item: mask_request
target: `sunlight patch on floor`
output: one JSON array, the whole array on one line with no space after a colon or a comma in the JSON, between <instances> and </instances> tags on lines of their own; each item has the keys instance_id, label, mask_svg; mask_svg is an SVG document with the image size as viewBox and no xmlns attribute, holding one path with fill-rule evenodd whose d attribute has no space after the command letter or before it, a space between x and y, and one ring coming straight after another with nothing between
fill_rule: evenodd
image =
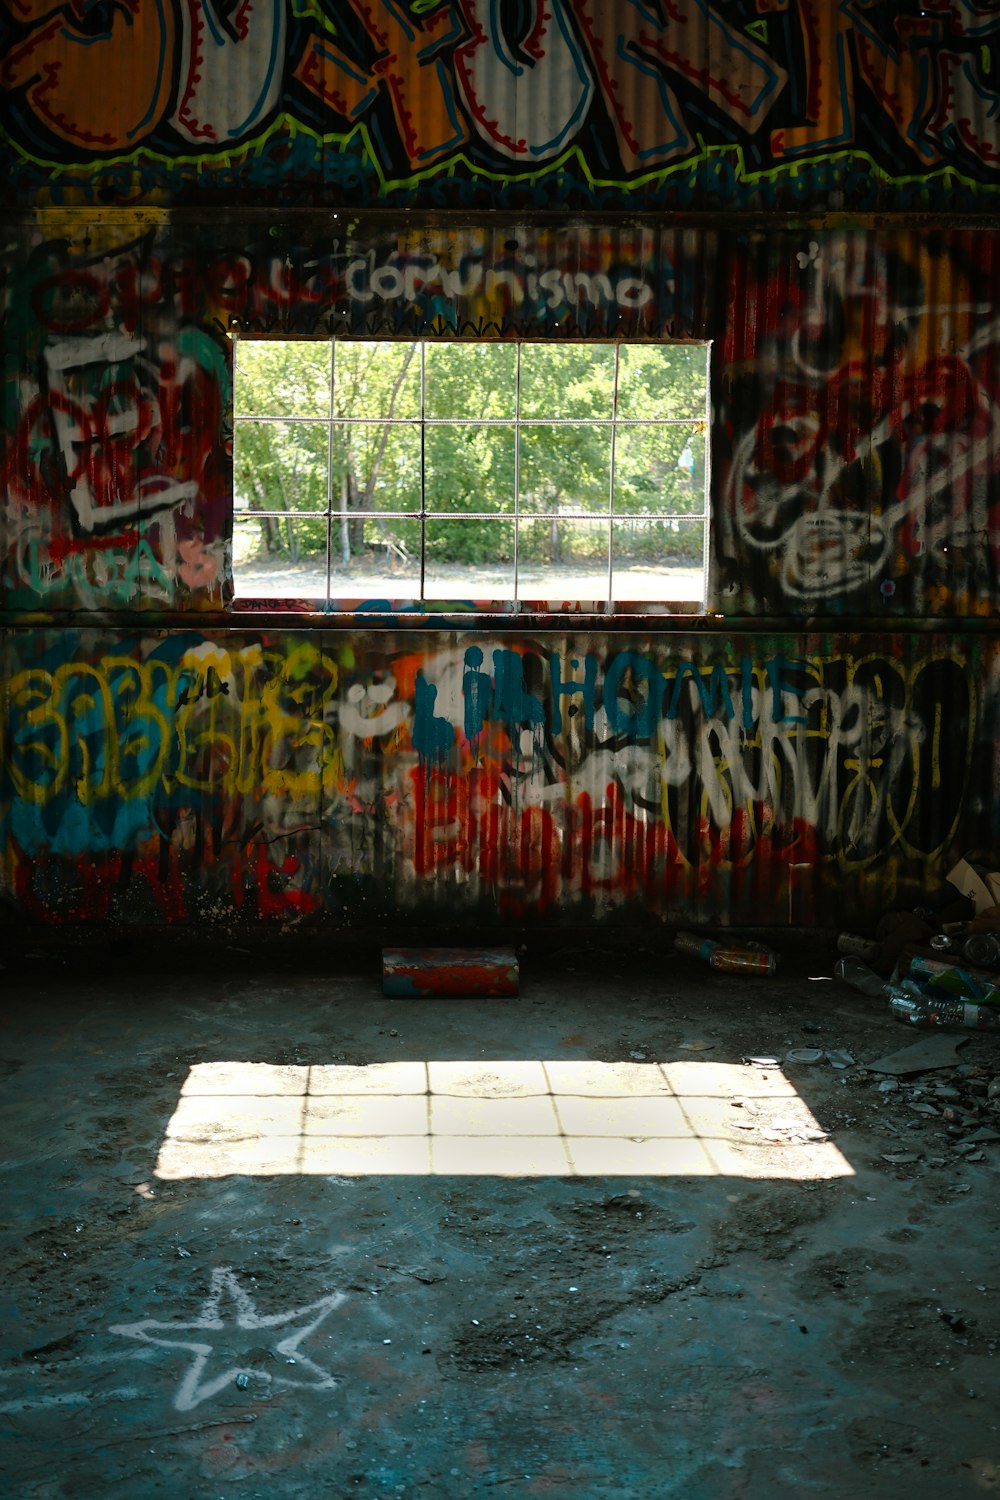
<instances>
[{"instance_id":1,"label":"sunlight patch on floor","mask_svg":"<svg viewBox=\"0 0 1000 1500\"><path fill-rule=\"evenodd\" d=\"M647 1063L533 1059L488 1062L431 1060L349 1065L297 1066L225 1061L195 1065L190 1071L158 1157L155 1174L161 1179L214 1178L237 1174L557 1176L661 1176L716 1175L813 1180L854 1174L781 1070L742 1064L678 1061Z\"/></svg>"}]
</instances>

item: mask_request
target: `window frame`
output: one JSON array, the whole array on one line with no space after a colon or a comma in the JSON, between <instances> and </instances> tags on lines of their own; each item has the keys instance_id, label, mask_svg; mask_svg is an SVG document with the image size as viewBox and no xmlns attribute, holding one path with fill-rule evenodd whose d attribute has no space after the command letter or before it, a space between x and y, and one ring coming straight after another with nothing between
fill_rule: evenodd
<instances>
[{"instance_id":1,"label":"window frame","mask_svg":"<svg viewBox=\"0 0 1000 1500\"><path fill-rule=\"evenodd\" d=\"M498 616L558 620L567 614L605 619L609 616L699 617L708 614L711 558L711 339L555 338L484 339L338 334L302 338L249 333L234 329L228 333L233 346L233 523L242 518L325 521L326 595L239 593L239 578L234 564L232 612L258 613L289 610L335 617L408 614L443 616L458 614L465 620ZM327 429L326 506L318 511L236 508L236 455L239 425L248 422L293 422L323 426ZM582 506L553 512L520 510L520 455L522 430L543 427L575 428L581 425L610 428L609 491L607 511L587 511ZM514 438L514 494L512 511L428 511L426 493L426 434L429 429L452 426L513 428ZM695 512L615 512L616 445L620 430L671 427L695 428L703 434L702 508ZM421 505L416 510L342 510L334 507L333 431L343 425L413 428L419 432ZM614 599L614 526L627 519L702 523L701 596L697 599ZM568 520L600 523L608 528L607 582L604 600L571 597L533 598L520 597L518 522ZM419 595L403 594L399 598L357 600L342 591L332 595L335 526L343 522L373 519L417 521L420 525ZM474 598L426 594L427 520L457 520L490 524L509 521L513 527L513 598ZM293 343L329 346L328 409L325 416L242 416L237 409L239 344ZM614 350L611 416L599 418L521 416L521 350L527 345L607 347ZM502 418L434 417L426 414L426 349L438 346L467 346L473 343L516 347L514 415ZM335 412L337 346L345 344L408 344L420 349L420 410L417 416L340 416ZM618 413L620 354L624 347L694 348L704 352L704 413L698 417L621 417Z\"/></svg>"}]
</instances>

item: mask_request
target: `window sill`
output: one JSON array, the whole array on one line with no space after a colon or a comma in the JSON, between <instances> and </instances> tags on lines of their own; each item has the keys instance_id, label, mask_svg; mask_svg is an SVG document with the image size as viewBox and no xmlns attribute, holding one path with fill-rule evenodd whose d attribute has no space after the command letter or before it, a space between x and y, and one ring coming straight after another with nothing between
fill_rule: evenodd
<instances>
[{"instance_id":1,"label":"window sill","mask_svg":"<svg viewBox=\"0 0 1000 1500\"><path fill-rule=\"evenodd\" d=\"M236 594L229 606L233 613L290 612L314 615L494 615L523 617L527 615L561 619L568 615L656 615L704 615L708 610L701 600L673 600L662 604L652 600L628 600L610 604L603 600L571 598L563 600L492 598L341 598L302 598L295 595L264 594Z\"/></svg>"},{"instance_id":2,"label":"window sill","mask_svg":"<svg viewBox=\"0 0 1000 1500\"><path fill-rule=\"evenodd\" d=\"M603 626L620 619L634 622L649 620L659 623L678 618L692 621L712 617L702 601L673 601L669 603L582 601L506 601L455 599L425 600L327 600L321 599L236 596L227 611L230 616L294 616L298 619L313 618L333 624L356 624L360 621L429 623L444 620L470 624L489 620L491 625L561 625L568 621L586 621Z\"/></svg>"}]
</instances>

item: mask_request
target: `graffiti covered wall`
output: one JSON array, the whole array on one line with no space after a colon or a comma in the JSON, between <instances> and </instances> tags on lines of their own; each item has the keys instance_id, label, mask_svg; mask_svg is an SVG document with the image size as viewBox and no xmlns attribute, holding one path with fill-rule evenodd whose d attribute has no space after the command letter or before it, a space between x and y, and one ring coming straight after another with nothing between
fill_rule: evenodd
<instances>
[{"instance_id":1,"label":"graffiti covered wall","mask_svg":"<svg viewBox=\"0 0 1000 1500\"><path fill-rule=\"evenodd\" d=\"M294 924L400 913L476 913L484 921L842 922L936 881L959 852L994 859L998 571L997 235L990 222L1000 191L997 18L985 4L800 0L552 0L506 5L467 0L0 0L0 77L5 128L3 273L0 618L5 662L0 823L6 908L15 920ZM475 619L472 600L437 602L432 617L364 599L338 617L293 599L255 608L233 598L233 337L696 340L710 344L710 600L696 623L653 605L630 616Z\"/></svg>"},{"instance_id":2,"label":"graffiti covered wall","mask_svg":"<svg viewBox=\"0 0 1000 1500\"><path fill-rule=\"evenodd\" d=\"M168 283L150 237L83 226L73 240L37 240L7 279L4 326L4 604L62 609L132 609L218 603L225 597L232 483L226 438L231 424L231 365L228 342L201 324L185 305L182 276Z\"/></svg>"},{"instance_id":3,"label":"graffiti covered wall","mask_svg":"<svg viewBox=\"0 0 1000 1500\"><path fill-rule=\"evenodd\" d=\"M245 219L219 227L162 215L100 216L60 213L31 216L8 262L5 323L4 448L6 559L2 580L6 607L54 610L217 610L232 599L230 552L233 507L231 331L260 336L505 337L684 337L704 328L706 285L714 253L712 236L683 231L508 227L500 231L460 228L402 234L355 222L350 232L328 216L290 214L280 222Z\"/></svg>"},{"instance_id":4,"label":"graffiti covered wall","mask_svg":"<svg viewBox=\"0 0 1000 1500\"><path fill-rule=\"evenodd\" d=\"M719 608L729 613L928 618L996 617L998 603L1000 439L998 324L995 296L998 241L989 231L913 231L890 233L821 233L744 239L731 264L729 314L715 356L718 375L714 429L716 553Z\"/></svg>"},{"instance_id":5,"label":"graffiti covered wall","mask_svg":"<svg viewBox=\"0 0 1000 1500\"><path fill-rule=\"evenodd\" d=\"M3 798L6 900L29 918L102 923L201 923L234 930L264 920L281 930L316 923L357 931L395 913L490 925L602 919L800 923L863 915L871 900L916 899L953 848L978 846L997 833L994 796L1000 652L943 635L910 640L740 635L490 637L482 632L198 631L124 636L90 629L7 633Z\"/></svg>"},{"instance_id":6,"label":"graffiti covered wall","mask_svg":"<svg viewBox=\"0 0 1000 1500\"><path fill-rule=\"evenodd\" d=\"M54 214L31 216L8 255L4 322L3 599L8 609L217 611L231 604L232 454L231 331L260 336L699 339L712 342L713 608L729 616L907 619L993 616L998 605L999 347L993 298L997 240L987 231L784 230L758 234L586 224L388 229L377 221L346 224L310 213L235 218L207 226L172 216Z\"/></svg>"},{"instance_id":7,"label":"graffiti covered wall","mask_svg":"<svg viewBox=\"0 0 1000 1500\"><path fill-rule=\"evenodd\" d=\"M726 0L620 0L532 0L510 7L474 0L245 0L237 6L217 0L1 0L0 81L11 122L5 189L21 204L242 202L417 205L426 208L562 208L967 209L997 201L1000 142L996 56L1000 16L975 0Z\"/></svg>"}]
</instances>

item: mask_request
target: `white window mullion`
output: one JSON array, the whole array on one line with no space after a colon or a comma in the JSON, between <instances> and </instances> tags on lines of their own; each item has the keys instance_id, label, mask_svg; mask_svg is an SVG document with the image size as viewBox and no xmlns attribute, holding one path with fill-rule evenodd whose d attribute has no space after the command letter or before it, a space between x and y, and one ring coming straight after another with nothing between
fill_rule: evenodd
<instances>
[{"instance_id":1,"label":"white window mullion","mask_svg":"<svg viewBox=\"0 0 1000 1500\"><path fill-rule=\"evenodd\" d=\"M705 347L706 366L705 371L705 424L703 432L704 456L703 512L702 591L701 608L707 608L708 596L708 573L710 554L710 452L709 435L711 431L711 396L710 385L711 343Z\"/></svg>"},{"instance_id":2,"label":"white window mullion","mask_svg":"<svg viewBox=\"0 0 1000 1500\"><path fill-rule=\"evenodd\" d=\"M326 578L326 603L328 609L330 604L332 584L333 475L334 469L333 439L335 404L335 375L336 341L331 339L330 358L330 373L328 393L327 430L327 475Z\"/></svg>"},{"instance_id":3,"label":"white window mullion","mask_svg":"<svg viewBox=\"0 0 1000 1500\"><path fill-rule=\"evenodd\" d=\"M514 600L515 608L519 607L520 599L519 561L520 505L520 445L521 423L520 381L521 363L521 345L518 343L516 353L515 376L514 466L514 517L513 526Z\"/></svg>"},{"instance_id":4,"label":"white window mullion","mask_svg":"<svg viewBox=\"0 0 1000 1500\"><path fill-rule=\"evenodd\" d=\"M613 610L614 604L613 591L614 587L613 568L614 546L614 522L615 464L620 345L616 342L614 356L614 368L612 398L612 412L609 495L608 554L608 568L606 608L609 612Z\"/></svg>"},{"instance_id":5,"label":"white window mullion","mask_svg":"<svg viewBox=\"0 0 1000 1500\"><path fill-rule=\"evenodd\" d=\"M425 370L426 342L422 341L420 345L420 555L419 596L422 603L425 599L426 563L426 485L425 476L426 454L426 411Z\"/></svg>"}]
</instances>

